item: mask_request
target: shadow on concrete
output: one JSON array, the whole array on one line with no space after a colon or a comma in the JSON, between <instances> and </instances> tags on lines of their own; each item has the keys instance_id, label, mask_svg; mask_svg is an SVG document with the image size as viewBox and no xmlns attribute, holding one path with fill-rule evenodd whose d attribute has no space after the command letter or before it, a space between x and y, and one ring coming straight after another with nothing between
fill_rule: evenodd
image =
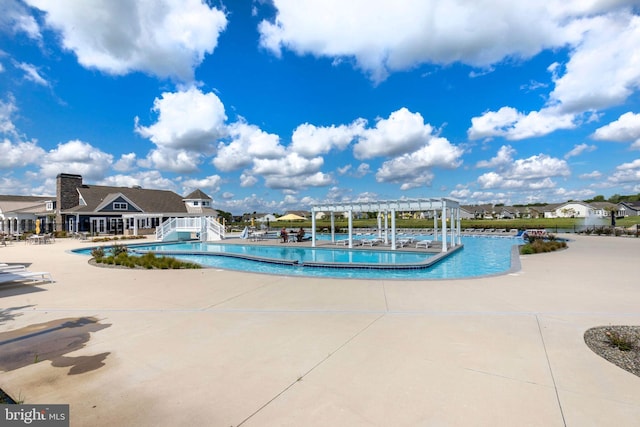
<instances>
[{"instance_id":1,"label":"shadow on concrete","mask_svg":"<svg viewBox=\"0 0 640 427\"><path fill-rule=\"evenodd\" d=\"M44 323L30 325L17 330L0 333L0 370L7 371L18 369L31 364L50 360L53 367L70 367L68 375L82 374L99 368L105 365L105 360L110 353L108 352L90 356L69 357L65 354L84 348L91 337L90 333L99 331L112 325L110 324L101 324L98 319L91 317L82 317L78 318L63 318Z\"/></svg>"}]
</instances>

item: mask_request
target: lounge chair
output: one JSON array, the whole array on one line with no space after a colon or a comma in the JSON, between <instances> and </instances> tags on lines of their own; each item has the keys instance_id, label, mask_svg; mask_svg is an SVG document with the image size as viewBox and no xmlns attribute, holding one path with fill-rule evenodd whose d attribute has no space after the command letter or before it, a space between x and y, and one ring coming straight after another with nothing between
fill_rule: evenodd
<instances>
[{"instance_id":1,"label":"lounge chair","mask_svg":"<svg viewBox=\"0 0 640 427\"><path fill-rule=\"evenodd\" d=\"M415 242L415 239L411 238L401 238L396 241L397 246L402 247L411 244Z\"/></svg>"},{"instance_id":2,"label":"lounge chair","mask_svg":"<svg viewBox=\"0 0 640 427\"><path fill-rule=\"evenodd\" d=\"M416 248L424 247L425 249L429 248L432 243L432 241L430 240L421 240L416 242Z\"/></svg>"},{"instance_id":3,"label":"lounge chair","mask_svg":"<svg viewBox=\"0 0 640 427\"><path fill-rule=\"evenodd\" d=\"M384 240L379 238L375 238L371 239L363 239L361 240L361 244L364 246L368 246L372 247L376 245L380 244L384 242Z\"/></svg>"},{"instance_id":4,"label":"lounge chair","mask_svg":"<svg viewBox=\"0 0 640 427\"><path fill-rule=\"evenodd\" d=\"M21 271L25 271L26 269L27 268L23 265L10 265L2 264L4 265L0 265L0 273L7 272Z\"/></svg>"},{"instance_id":5,"label":"lounge chair","mask_svg":"<svg viewBox=\"0 0 640 427\"><path fill-rule=\"evenodd\" d=\"M43 281L53 282L53 278L49 272L33 272L24 270L22 271L12 271L0 272L0 283L30 281L34 282Z\"/></svg>"}]
</instances>

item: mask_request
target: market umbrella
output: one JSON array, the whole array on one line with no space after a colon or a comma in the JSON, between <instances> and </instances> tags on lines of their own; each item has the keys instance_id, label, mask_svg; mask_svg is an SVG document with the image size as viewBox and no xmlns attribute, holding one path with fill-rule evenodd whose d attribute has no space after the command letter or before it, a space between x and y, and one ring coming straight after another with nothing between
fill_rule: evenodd
<instances>
[{"instance_id":1,"label":"market umbrella","mask_svg":"<svg viewBox=\"0 0 640 427\"><path fill-rule=\"evenodd\" d=\"M35 230L36 234L40 234L40 221L41 223L40 219L36 219L35 224Z\"/></svg>"},{"instance_id":2,"label":"market umbrella","mask_svg":"<svg viewBox=\"0 0 640 427\"><path fill-rule=\"evenodd\" d=\"M288 214L277 218L277 221L302 221L307 219L303 217L295 214Z\"/></svg>"}]
</instances>

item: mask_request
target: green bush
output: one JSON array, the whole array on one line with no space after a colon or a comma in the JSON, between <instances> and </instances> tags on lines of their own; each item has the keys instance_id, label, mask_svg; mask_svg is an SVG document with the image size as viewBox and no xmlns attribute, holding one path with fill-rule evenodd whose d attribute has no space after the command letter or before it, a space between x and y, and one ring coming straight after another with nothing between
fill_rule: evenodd
<instances>
[{"instance_id":1,"label":"green bush","mask_svg":"<svg viewBox=\"0 0 640 427\"><path fill-rule=\"evenodd\" d=\"M193 269L202 268L198 264L180 261L175 258L163 256L159 257L150 252L140 256L130 255L124 246L118 245L111 248L111 255L105 257L103 248L95 248L93 252L99 253L102 249L102 257L94 257L97 263L102 263L131 268L139 267L149 269Z\"/></svg>"},{"instance_id":2,"label":"green bush","mask_svg":"<svg viewBox=\"0 0 640 427\"><path fill-rule=\"evenodd\" d=\"M92 257L96 259L96 261L101 259L104 258L105 254L104 248L100 247L95 247L97 248L92 249L91 253Z\"/></svg>"},{"instance_id":3,"label":"green bush","mask_svg":"<svg viewBox=\"0 0 640 427\"><path fill-rule=\"evenodd\" d=\"M531 254L551 252L560 249L566 248L567 246L566 242L557 240L547 241L540 239L534 239L533 241L524 245L520 246L520 254Z\"/></svg>"}]
</instances>

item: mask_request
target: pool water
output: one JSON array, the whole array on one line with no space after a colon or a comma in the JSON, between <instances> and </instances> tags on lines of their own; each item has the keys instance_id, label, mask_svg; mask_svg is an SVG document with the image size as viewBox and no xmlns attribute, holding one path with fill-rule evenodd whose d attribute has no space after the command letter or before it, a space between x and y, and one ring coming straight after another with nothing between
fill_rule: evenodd
<instances>
[{"instance_id":1,"label":"pool water","mask_svg":"<svg viewBox=\"0 0 640 427\"><path fill-rule=\"evenodd\" d=\"M260 262L234 257L205 255L204 252L220 252L255 257L276 258L301 262L356 263L413 264L422 262L435 254L423 252L393 252L386 250L338 249L283 246L243 245L190 242L165 244L129 245L134 251L173 252L191 252L192 254L170 254L181 260L198 263L206 267L253 272L257 273L296 276L373 279L406 279L410 280L433 279L449 279L484 276L507 273L512 267L512 247L522 243L520 238L463 236L462 241L464 248L428 268L394 270L394 269L331 268L315 268L298 265L285 265ZM91 248L73 252L89 255ZM418 239L431 239L432 236L414 236Z\"/></svg>"}]
</instances>

